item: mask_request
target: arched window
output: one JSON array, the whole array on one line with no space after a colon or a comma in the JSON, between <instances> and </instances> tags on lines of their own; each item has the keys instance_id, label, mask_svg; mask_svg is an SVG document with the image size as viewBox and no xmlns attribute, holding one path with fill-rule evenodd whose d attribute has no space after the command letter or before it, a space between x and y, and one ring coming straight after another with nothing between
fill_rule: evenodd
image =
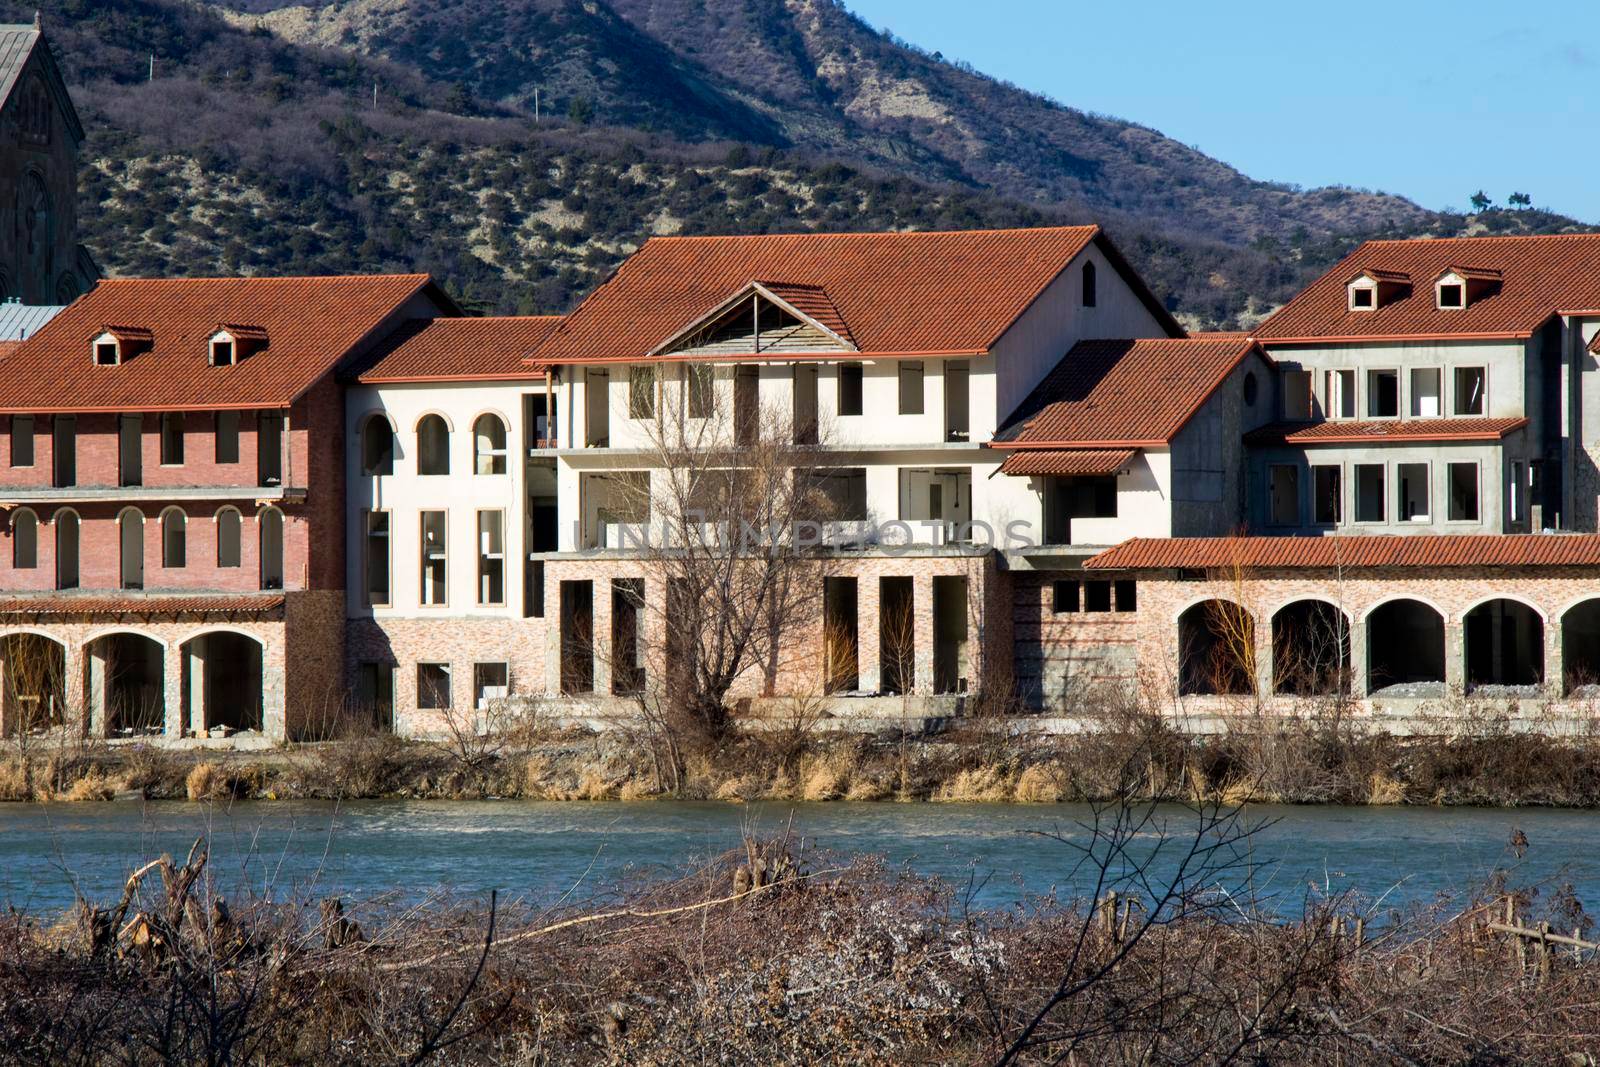
<instances>
[{"instance_id":1,"label":"arched window","mask_svg":"<svg viewBox=\"0 0 1600 1067\"><path fill-rule=\"evenodd\" d=\"M220 510L216 516L217 552L217 568L236 568L241 566L242 517L237 509L228 507Z\"/></svg>"},{"instance_id":2,"label":"arched window","mask_svg":"<svg viewBox=\"0 0 1600 1067\"><path fill-rule=\"evenodd\" d=\"M186 564L186 539L187 527L186 516L180 509L171 508L163 513L161 521L162 549L162 566L169 569L184 568Z\"/></svg>"},{"instance_id":3,"label":"arched window","mask_svg":"<svg viewBox=\"0 0 1600 1067\"><path fill-rule=\"evenodd\" d=\"M261 585L263 589L275 590L283 588L284 523L282 513L274 508L267 508L259 515Z\"/></svg>"},{"instance_id":4,"label":"arched window","mask_svg":"<svg viewBox=\"0 0 1600 1067\"><path fill-rule=\"evenodd\" d=\"M422 475L449 475L449 429L442 416L430 414L423 417L417 424L417 474Z\"/></svg>"},{"instance_id":5,"label":"arched window","mask_svg":"<svg viewBox=\"0 0 1600 1067\"><path fill-rule=\"evenodd\" d=\"M369 476L392 475L395 449L395 435L392 425L384 415L372 415L365 422L362 432L362 473Z\"/></svg>"},{"instance_id":6,"label":"arched window","mask_svg":"<svg viewBox=\"0 0 1600 1067\"><path fill-rule=\"evenodd\" d=\"M33 569L37 567L38 544L38 519L34 512L25 508L14 511L11 524L12 532L12 565L14 569Z\"/></svg>"},{"instance_id":7,"label":"arched window","mask_svg":"<svg viewBox=\"0 0 1600 1067\"><path fill-rule=\"evenodd\" d=\"M76 512L62 509L54 518L55 535L56 587L63 590L78 588L79 583L80 519Z\"/></svg>"},{"instance_id":8,"label":"arched window","mask_svg":"<svg viewBox=\"0 0 1600 1067\"><path fill-rule=\"evenodd\" d=\"M137 509L127 508L119 515L120 581L121 587L127 589L142 589L144 585L144 548L143 515Z\"/></svg>"},{"instance_id":9,"label":"arched window","mask_svg":"<svg viewBox=\"0 0 1600 1067\"><path fill-rule=\"evenodd\" d=\"M1082 271L1082 307L1096 307L1096 269L1093 262L1085 262Z\"/></svg>"},{"instance_id":10,"label":"arched window","mask_svg":"<svg viewBox=\"0 0 1600 1067\"><path fill-rule=\"evenodd\" d=\"M475 472L480 475L498 475L507 473L507 431L504 423L496 414L484 413L474 422L473 431L475 458Z\"/></svg>"}]
</instances>

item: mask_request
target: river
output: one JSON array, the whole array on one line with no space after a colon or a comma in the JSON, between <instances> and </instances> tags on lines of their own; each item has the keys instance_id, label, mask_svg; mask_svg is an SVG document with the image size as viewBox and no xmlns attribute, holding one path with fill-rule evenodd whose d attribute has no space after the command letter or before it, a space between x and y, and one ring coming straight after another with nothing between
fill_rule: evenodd
<instances>
[{"instance_id":1,"label":"river","mask_svg":"<svg viewBox=\"0 0 1600 1067\"><path fill-rule=\"evenodd\" d=\"M733 805L689 802L594 803L379 801L333 803L277 801L214 806L179 802L32 805L0 804L0 903L48 916L71 904L75 885L94 900L113 899L127 872L164 851L182 857L198 833L211 834L214 875L224 893L369 897L386 893L410 900L440 889L468 902L498 888L505 899L544 903L567 893L590 900L626 879L681 871L695 859L737 846L746 825L764 834L780 832L791 819L796 833L830 851L883 854L894 865L974 885L983 905L1006 905L1056 888L1063 896L1085 888L1071 849L1033 832L1054 829L1081 843L1090 809L1076 805L1043 806L862 803ZM1250 840L1251 882L1263 895L1295 908L1307 892L1355 890L1389 908L1470 891L1498 867L1514 867L1517 883L1570 881L1591 909L1600 899L1600 862L1593 857L1600 812L1539 809L1252 806L1247 817L1271 822ZM1164 809L1160 816L1178 836L1193 822L1181 809ZM1507 846L1516 828L1531 844L1520 861Z\"/></svg>"}]
</instances>

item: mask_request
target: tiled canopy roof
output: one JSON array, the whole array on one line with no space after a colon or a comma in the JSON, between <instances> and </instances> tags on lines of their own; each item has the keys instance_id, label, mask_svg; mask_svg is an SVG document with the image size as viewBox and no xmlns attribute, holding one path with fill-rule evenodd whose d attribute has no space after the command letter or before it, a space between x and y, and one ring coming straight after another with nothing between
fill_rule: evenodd
<instances>
[{"instance_id":1,"label":"tiled canopy roof","mask_svg":"<svg viewBox=\"0 0 1600 1067\"><path fill-rule=\"evenodd\" d=\"M287 406L346 358L415 297L425 293L442 312L455 312L454 305L423 275L266 278L107 280L73 303L0 362L0 410L43 412L169 410ZM267 332L268 344L232 366L211 366L208 344L219 322L246 322ZM119 366L95 366L89 343L109 323L153 338Z\"/></svg>"},{"instance_id":2,"label":"tiled canopy roof","mask_svg":"<svg viewBox=\"0 0 1600 1067\"><path fill-rule=\"evenodd\" d=\"M364 383L464 380L527 379L542 374L542 369L525 363L525 359L547 338L560 321L560 315L473 318L441 318L411 320L383 342L357 375Z\"/></svg>"},{"instance_id":3,"label":"tiled canopy roof","mask_svg":"<svg viewBox=\"0 0 1600 1067\"><path fill-rule=\"evenodd\" d=\"M1368 241L1360 246L1260 325L1254 336L1266 343L1336 339L1365 340L1441 337L1520 338L1529 336L1558 311L1600 311L1600 234L1566 234L1562 235ZM1410 289L1393 295L1374 310L1349 310L1346 284L1363 271L1376 275L1391 272L1409 275ZM1490 287L1459 309L1437 309L1432 283L1450 268Z\"/></svg>"},{"instance_id":4,"label":"tiled canopy roof","mask_svg":"<svg viewBox=\"0 0 1600 1067\"><path fill-rule=\"evenodd\" d=\"M1096 243L1174 335L1182 331L1132 273L1096 226L987 231L847 234L799 234L734 237L651 238L564 321L535 356L540 363L642 359L757 281L792 300L819 288L863 356L980 354L987 351L1055 277L1091 243ZM809 308L820 317L828 312L819 305Z\"/></svg>"},{"instance_id":5,"label":"tiled canopy roof","mask_svg":"<svg viewBox=\"0 0 1600 1067\"><path fill-rule=\"evenodd\" d=\"M1012 451L1002 462L1000 472L1007 475L1030 476L1103 476L1117 473L1131 463L1136 451L1111 449L1099 450L1031 449Z\"/></svg>"},{"instance_id":6,"label":"tiled canopy roof","mask_svg":"<svg viewBox=\"0 0 1600 1067\"><path fill-rule=\"evenodd\" d=\"M1105 570L1175 569L1226 570L1237 568L1256 570L1411 567L1422 568L1476 567L1600 567L1600 535L1537 534L1529 535L1417 535L1290 537L1134 538L1085 560L1084 569Z\"/></svg>"},{"instance_id":7,"label":"tiled canopy roof","mask_svg":"<svg viewBox=\"0 0 1600 1067\"><path fill-rule=\"evenodd\" d=\"M282 594L157 595L99 594L58 594L0 597L0 616L53 617L74 617L135 615L140 617L211 615L263 615L280 610L286 601Z\"/></svg>"},{"instance_id":8,"label":"tiled canopy roof","mask_svg":"<svg viewBox=\"0 0 1600 1067\"><path fill-rule=\"evenodd\" d=\"M1247 445L1305 445L1367 443L1377 444L1434 441L1439 442L1497 440L1527 425L1528 419L1524 417L1499 418L1451 418L1357 421L1329 421L1317 423L1276 423L1247 433L1243 439Z\"/></svg>"},{"instance_id":9,"label":"tiled canopy roof","mask_svg":"<svg viewBox=\"0 0 1600 1067\"><path fill-rule=\"evenodd\" d=\"M1193 338L1079 341L1019 407L996 437L996 445L1032 448L1079 448L1164 444L1174 436L1235 367L1257 347L1248 337L1221 336Z\"/></svg>"}]
</instances>

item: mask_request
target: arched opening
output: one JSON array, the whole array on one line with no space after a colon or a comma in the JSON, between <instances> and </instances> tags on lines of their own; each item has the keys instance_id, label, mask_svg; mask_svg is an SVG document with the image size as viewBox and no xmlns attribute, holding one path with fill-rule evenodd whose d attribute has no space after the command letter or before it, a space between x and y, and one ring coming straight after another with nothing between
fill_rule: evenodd
<instances>
[{"instance_id":1,"label":"arched opening","mask_svg":"<svg viewBox=\"0 0 1600 1067\"><path fill-rule=\"evenodd\" d=\"M1198 603L1185 610L1178 620L1179 642L1180 693L1184 695L1245 695L1255 692L1255 643L1254 620L1245 608L1229 601L1214 599Z\"/></svg>"},{"instance_id":2,"label":"arched opening","mask_svg":"<svg viewBox=\"0 0 1600 1067\"><path fill-rule=\"evenodd\" d=\"M242 516L236 508L225 507L216 514L217 550L217 568L237 568L241 566L242 526Z\"/></svg>"},{"instance_id":3,"label":"arched opening","mask_svg":"<svg viewBox=\"0 0 1600 1067\"><path fill-rule=\"evenodd\" d=\"M1285 605L1272 618L1274 692L1302 696L1349 694L1351 653L1349 624L1345 613L1325 600L1302 600Z\"/></svg>"},{"instance_id":4,"label":"arched opening","mask_svg":"<svg viewBox=\"0 0 1600 1067\"><path fill-rule=\"evenodd\" d=\"M395 435L393 427L387 418L379 413L367 418L362 431L362 473L369 476L392 475L395 452Z\"/></svg>"},{"instance_id":5,"label":"arched opening","mask_svg":"<svg viewBox=\"0 0 1600 1067\"><path fill-rule=\"evenodd\" d=\"M473 428L475 472L480 475L496 475L505 474L507 470L507 433L505 423L496 415L487 412L475 420Z\"/></svg>"},{"instance_id":6,"label":"arched opening","mask_svg":"<svg viewBox=\"0 0 1600 1067\"><path fill-rule=\"evenodd\" d=\"M267 508L259 514L260 550L259 554L261 588L268 590L282 589L284 585L284 520L281 512L274 508Z\"/></svg>"},{"instance_id":7,"label":"arched opening","mask_svg":"<svg viewBox=\"0 0 1600 1067\"><path fill-rule=\"evenodd\" d=\"M192 638L182 646L182 698L191 732L199 736L213 729L225 728L231 731L261 731L263 727L263 649L258 641L246 635L230 631L215 631Z\"/></svg>"},{"instance_id":8,"label":"arched opening","mask_svg":"<svg viewBox=\"0 0 1600 1067\"><path fill-rule=\"evenodd\" d=\"M424 416L417 424L417 474L422 475L449 475L449 429L443 418L435 413Z\"/></svg>"},{"instance_id":9,"label":"arched opening","mask_svg":"<svg viewBox=\"0 0 1600 1067\"><path fill-rule=\"evenodd\" d=\"M1562 618L1561 640L1564 690L1567 695L1589 698L1600 696L1600 597L1581 602L1569 608Z\"/></svg>"},{"instance_id":10,"label":"arched opening","mask_svg":"<svg viewBox=\"0 0 1600 1067\"><path fill-rule=\"evenodd\" d=\"M1464 675L1467 692L1477 691L1483 695L1536 695L1544 676L1544 644L1543 621L1534 609L1520 602L1507 599L1494 599L1478 605L1466 614L1464 630Z\"/></svg>"},{"instance_id":11,"label":"arched opening","mask_svg":"<svg viewBox=\"0 0 1600 1067\"><path fill-rule=\"evenodd\" d=\"M0 733L11 735L36 734L59 726L65 721L64 698L65 649L61 644L41 634L19 633L0 637L0 672L4 679L4 688L0 695Z\"/></svg>"},{"instance_id":12,"label":"arched opening","mask_svg":"<svg viewBox=\"0 0 1600 1067\"><path fill-rule=\"evenodd\" d=\"M38 519L34 512L25 507L12 512L11 530L12 538L12 568L19 570L30 570L38 567Z\"/></svg>"},{"instance_id":13,"label":"arched opening","mask_svg":"<svg viewBox=\"0 0 1600 1067\"><path fill-rule=\"evenodd\" d=\"M56 586L60 591L78 588L80 581L79 567L81 526L79 517L75 511L64 510L57 513L54 519L55 540Z\"/></svg>"},{"instance_id":14,"label":"arched opening","mask_svg":"<svg viewBox=\"0 0 1600 1067\"><path fill-rule=\"evenodd\" d=\"M162 733L165 723L164 651L158 641L138 633L120 632L101 636L90 643L85 661L86 685L92 707L101 712L108 737Z\"/></svg>"},{"instance_id":15,"label":"arched opening","mask_svg":"<svg viewBox=\"0 0 1600 1067\"><path fill-rule=\"evenodd\" d=\"M1402 697L1442 697L1445 692L1445 651L1444 618L1433 608L1420 600L1400 599L1383 603L1367 617L1368 691L1369 696Z\"/></svg>"},{"instance_id":16,"label":"arched opening","mask_svg":"<svg viewBox=\"0 0 1600 1067\"><path fill-rule=\"evenodd\" d=\"M187 523L185 514L177 508L171 508L162 513L161 524L162 550L162 567L169 569L185 568L186 564Z\"/></svg>"},{"instance_id":17,"label":"arched opening","mask_svg":"<svg viewBox=\"0 0 1600 1067\"><path fill-rule=\"evenodd\" d=\"M144 542L143 515L136 509L129 508L119 515L120 584L123 589L142 589L144 585Z\"/></svg>"}]
</instances>

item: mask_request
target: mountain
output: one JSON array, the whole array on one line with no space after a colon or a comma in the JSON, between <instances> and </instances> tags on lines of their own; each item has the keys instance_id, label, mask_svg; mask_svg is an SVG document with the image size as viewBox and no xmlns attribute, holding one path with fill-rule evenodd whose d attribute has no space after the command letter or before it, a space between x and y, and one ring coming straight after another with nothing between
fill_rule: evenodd
<instances>
[{"instance_id":1,"label":"mountain","mask_svg":"<svg viewBox=\"0 0 1600 1067\"><path fill-rule=\"evenodd\" d=\"M430 270L484 311L564 311L651 233L1010 226L1100 220L1181 321L1199 327L1252 322L1365 236L1564 229L1575 223L1539 212L1493 212L1471 217L1427 212L1401 198L1337 189L1304 192L1260 182L1138 125L1087 115L921 53L873 30L828 0L368 0L314 6L259 0L45 0L44 22L88 129L82 184L84 239L111 275ZM0 21L32 19L32 6L0 0Z\"/></svg>"}]
</instances>

